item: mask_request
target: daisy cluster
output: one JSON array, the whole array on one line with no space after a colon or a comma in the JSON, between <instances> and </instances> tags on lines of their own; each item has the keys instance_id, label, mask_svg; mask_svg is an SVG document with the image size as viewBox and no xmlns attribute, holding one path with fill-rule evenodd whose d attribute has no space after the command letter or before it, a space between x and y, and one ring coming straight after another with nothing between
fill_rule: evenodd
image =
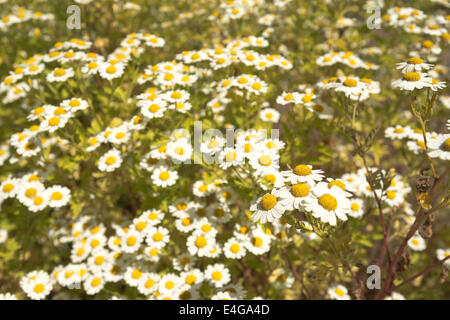
<instances>
[{"instance_id":1,"label":"daisy cluster","mask_svg":"<svg viewBox=\"0 0 450 320\"><path fill-rule=\"evenodd\" d=\"M32 20L43 21L47 21L54 20L54 15L50 13L43 13L39 11L34 11L21 7L14 7L13 12L0 18L0 30L5 31L15 25L21 23Z\"/></svg>"},{"instance_id":2,"label":"daisy cluster","mask_svg":"<svg viewBox=\"0 0 450 320\"><path fill-rule=\"evenodd\" d=\"M249 252L258 256L269 251L274 235L260 226L247 223L235 225L232 236L222 244L217 238L225 223L232 219L231 209L235 196L229 188L222 186L223 181L215 181L209 185L199 180L194 186L198 199L204 199L208 195L212 195L217 201L210 203L205 200L193 201L181 199L168 207L168 212L156 209L147 209L131 221L107 227L89 212L82 214L77 220L63 219L56 222L48 232L55 245L71 245L70 264L57 266L51 273L28 286L29 279L28 275L22 279L21 286L28 296L35 299L44 298L55 284L70 289L83 287L87 294L93 295L101 291L107 283L123 282L139 291L150 299L199 299L199 289L205 283L216 289L211 299L241 299L246 297L246 292L240 285L232 284L230 271L223 263L212 263L202 267L201 258L216 258L223 256L228 259L241 259ZM173 267L173 272L162 274L158 272L158 264L170 262ZM184 239L186 246L185 252L179 248L179 241L174 244L171 238ZM292 276L286 278L280 277L280 283L287 281L293 282ZM173 250L181 251L179 255L168 254ZM168 225L174 225L176 229L169 232ZM45 289L39 286L37 292L35 286L41 283Z\"/></svg>"},{"instance_id":3,"label":"daisy cluster","mask_svg":"<svg viewBox=\"0 0 450 320\"><path fill-rule=\"evenodd\" d=\"M371 94L376 94L380 93L380 86L379 82L368 78L363 78L352 76L342 76L336 77L327 78L323 80L317 84L318 88L326 90L333 90L336 92L341 92L348 98L354 101L363 101L368 99Z\"/></svg>"},{"instance_id":4,"label":"daisy cluster","mask_svg":"<svg viewBox=\"0 0 450 320\"><path fill-rule=\"evenodd\" d=\"M345 65L354 69L361 68L368 70L378 70L379 66L370 62L363 61L359 56L350 51L346 52L340 52L331 52L317 58L316 63L320 66L331 66L340 63Z\"/></svg>"},{"instance_id":5,"label":"daisy cluster","mask_svg":"<svg viewBox=\"0 0 450 320\"><path fill-rule=\"evenodd\" d=\"M121 46L114 51L106 58L94 52L84 52L92 46L91 41L75 38L65 42L58 42L54 46L48 53L35 55L29 58L20 64L5 77L0 85L0 93L5 93L3 100L3 104L8 104L26 96L28 91L32 89L37 90L42 90L43 83L41 74L45 75L45 80L49 83L63 83L71 79L75 78L75 70L81 68L82 76L87 77L97 75L103 79L110 80L118 78L122 76L129 61L134 57L138 57L145 50L140 45L151 47L160 47L164 45L164 40L149 33L141 34L131 33L121 42Z\"/></svg>"},{"instance_id":6,"label":"daisy cluster","mask_svg":"<svg viewBox=\"0 0 450 320\"><path fill-rule=\"evenodd\" d=\"M418 9L407 7L393 7L388 10L386 14L381 17L382 22L396 28L402 28L404 31L409 33L423 35L429 38L415 44L414 50L410 52L410 56L424 56L430 61L436 61L438 56L442 51L441 47L449 43L450 39L450 35L447 29L450 22L450 16L436 15L429 17L422 11Z\"/></svg>"},{"instance_id":7,"label":"daisy cluster","mask_svg":"<svg viewBox=\"0 0 450 320\"><path fill-rule=\"evenodd\" d=\"M20 177L9 177L2 181L0 185L0 205L6 200L10 198L15 198L30 211L35 212L41 211L48 207L55 208L59 208L68 204L71 198L71 193L69 188L62 186L55 185L46 188L45 185L41 182L42 178L34 172Z\"/></svg>"},{"instance_id":8,"label":"daisy cluster","mask_svg":"<svg viewBox=\"0 0 450 320\"><path fill-rule=\"evenodd\" d=\"M411 189L400 176L394 177L386 190L378 189L372 189L366 178L368 174L364 168L355 173L343 175L340 179L325 178L322 169L313 169L311 165L300 164L291 170L278 172L272 179L277 187L257 199L250 209L253 213L252 219L262 223L275 221L281 218L285 212L296 210L303 212L310 212L316 218L333 226L337 225L338 220L347 221L347 214L354 218L360 218L364 213L367 199L373 198L377 195L387 207L409 206L405 198ZM375 172L374 168L369 168L370 173ZM405 211L412 214L410 209ZM271 176L265 179L271 180ZM382 170L381 174L386 174Z\"/></svg>"},{"instance_id":9,"label":"daisy cluster","mask_svg":"<svg viewBox=\"0 0 450 320\"><path fill-rule=\"evenodd\" d=\"M290 52L287 46L270 35L307 13L301 7L284 22L292 0L233 0L179 13L167 5L161 5L161 15L175 16L159 24L158 29L181 28L199 21L218 25L218 38L205 44L183 47L141 29L113 41L85 36L55 43L50 50L29 56L20 54L0 83L0 93L6 112L18 106L17 115L27 122L18 121L0 145L0 168L5 171L0 182L0 205L7 206L9 215L16 200L30 211L51 213L44 238L37 235L38 243L57 248L59 265L45 263L21 273L18 284L24 293L0 293L0 300L27 297L31 299L91 297L166 299L259 299L259 284L255 287L244 275L261 261L270 288L264 295L293 288L298 278L294 268L269 268L270 262L288 262L289 257L272 259L272 253L299 242L309 249L322 249L320 226L336 232L349 219L349 225L374 226L362 218L372 214L378 203L385 214L400 217L401 227L413 225L415 218L410 185L404 176L373 167L360 168L355 162L335 173L326 173L327 165L308 154L313 145L300 139L296 126L323 142L327 131L311 127L314 122L333 127L341 120L337 105L366 101L375 96L374 102L384 101L376 72L382 73L386 52L372 43L362 41L359 54L339 43L334 46L322 43L313 49L307 45ZM430 95L445 89L445 66L434 65L448 41L448 17L441 15L429 17L422 11L411 8L391 8L381 19L390 26L425 36L422 43L414 43L406 61L396 64L403 77L391 83L391 87L409 91L426 88ZM406 148L417 154L427 151L429 158L450 159L450 134L430 132L425 133L409 126L396 125L385 129L385 138L406 141ZM340 70L323 68L318 76L301 72L311 83L299 84L292 81L298 75L293 63L298 60L323 67L337 66L362 72L360 77ZM50 20L54 16L16 7L14 13L3 18L0 29L29 19ZM319 293L335 300L349 300L353 294L334 276ZM191 139L192 126L200 119L208 131L216 125L227 131L242 126L231 139L218 130L202 136L198 146ZM327 140L325 151L334 150L331 160L353 159L340 138ZM112 7L113 13L134 15L146 8L143 3L117 1ZM356 18L341 17L335 24L339 34L343 35L359 23ZM407 244L411 250L421 252L427 249L426 239L416 232ZM258 25L253 35L234 30L254 17ZM0 244L13 244L15 232L0 228ZM450 254L441 245L434 254L440 261ZM397 300L406 298L398 292L390 292L386 299ZM302 49L323 53L302 59ZM300 217L301 229L294 228L287 220ZM384 1L366 1L365 8L384 5ZM376 64L365 60L364 56L380 56ZM159 48L159 54L147 54L147 47ZM287 140L275 135L274 128L280 128ZM438 101L449 108L448 95ZM77 4L88 5L92 0L74 0ZM200 152L200 163L196 162L196 146ZM278 80L273 75L285 71ZM314 30L321 29L319 18ZM302 156L297 147L307 150ZM275 45L279 53L270 52Z\"/></svg>"},{"instance_id":10,"label":"daisy cluster","mask_svg":"<svg viewBox=\"0 0 450 320\"><path fill-rule=\"evenodd\" d=\"M392 86L401 90L414 91L412 90L420 89L429 88L433 91L437 91L442 89L446 87L445 81L441 81L429 75L427 71L433 68L433 65L427 63L422 59L418 57L412 57L406 61L397 64L397 69L400 69L403 75L402 79L396 80L392 82Z\"/></svg>"},{"instance_id":11,"label":"daisy cluster","mask_svg":"<svg viewBox=\"0 0 450 320\"><path fill-rule=\"evenodd\" d=\"M393 140L406 140L406 147L415 154L419 154L425 152L432 158L438 158L444 160L450 160L450 134L446 133L441 133L427 132L425 135L427 143L425 143L423 131L420 129L413 129L408 126L395 125L397 126L386 128L385 133L386 137Z\"/></svg>"}]
</instances>

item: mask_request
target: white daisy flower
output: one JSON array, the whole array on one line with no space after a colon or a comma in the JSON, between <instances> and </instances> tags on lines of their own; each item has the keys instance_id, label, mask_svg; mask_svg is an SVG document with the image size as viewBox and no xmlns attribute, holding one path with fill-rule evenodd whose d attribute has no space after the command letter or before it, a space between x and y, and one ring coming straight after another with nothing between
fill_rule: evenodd
<instances>
[{"instance_id":1,"label":"white daisy flower","mask_svg":"<svg viewBox=\"0 0 450 320\"><path fill-rule=\"evenodd\" d=\"M432 68L433 66L432 64L428 64L424 62L421 58L415 57L411 57L413 58L409 58L406 62L402 62L397 64L397 69L401 69L402 74L403 73L414 72L421 72L424 70L428 70Z\"/></svg>"},{"instance_id":2,"label":"white daisy flower","mask_svg":"<svg viewBox=\"0 0 450 320\"><path fill-rule=\"evenodd\" d=\"M191 268L186 271L183 271L180 275L180 276L184 282L186 284L190 286L194 286L199 284L203 282L204 276L203 271L202 273L199 269L193 268Z\"/></svg>"},{"instance_id":3,"label":"white daisy flower","mask_svg":"<svg viewBox=\"0 0 450 320\"><path fill-rule=\"evenodd\" d=\"M349 300L351 299L349 295L348 294L348 289L341 285L337 285L330 287L328 290L328 294L332 300Z\"/></svg>"},{"instance_id":4,"label":"white daisy flower","mask_svg":"<svg viewBox=\"0 0 450 320\"><path fill-rule=\"evenodd\" d=\"M364 204L363 200L355 198L351 199L350 200L350 209L351 209L348 214L352 217L355 218L360 218L364 213Z\"/></svg>"},{"instance_id":5,"label":"white daisy flower","mask_svg":"<svg viewBox=\"0 0 450 320\"><path fill-rule=\"evenodd\" d=\"M83 284L86 294L90 295L94 295L101 291L102 290L104 286L106 281L101 276L95 275L90 275L84 280Z\"/></svg>"},{"instance_id":6,"label":"white daisy flower","mask_svg":"<svg viewBox=\"0 0 450 320\"><path fill-rule=\"evenodd\" d=\"M67 188L62 186L52 186L45 191L49 200L49 206L53 208L58 208L64 206L69 203L69 202L71 198L71 194L70 189Z\"/></svg>"},{"instance_id":7,"label":"white daisy flower","mask_svg":"<svg viewBox=\"0 0 450 320\"><path fill-rule=\"evenodd\" d=\"M399 88L401 90L405 90L412 91L416 89L421 89L425 87L430 87L431 79L426 74L415 72L408 72L403 74L403 78L392 82L392 86L395 88Z\"/></svg>"},{"instance_id":8,"label":"white daisy flower","mask_svg":"<svg viewBox=\"0 0 450 320\"><path fill-rule=\"evenodd\" d=\"M438 260L442 260L450 256L450 250L449 248L445 249L442 249L440 248L436 250L436 255ZM448 269L450 269L450 259L448 259L444 262L444 266Z\"/></svg>"},{"instance_id":9,"label":"white daisy flower","mask_svg":"<svg viewBox=\"0 0 450 320\"><path fill-rule=\"evenodd\" d=\"M160 227L152 227L148 232L146 240L146 243L151 246L157 248L162 248L166 246L170 239L169 233L168 229L158 226Z\"/></svg>"},{"instance_id":10,"label":"white daisy flower","mask_svg":"<svg viewBox=\"0 0 450 320\"><path fill-rule=\"evenodd\" d=\"M426 243L424 239L418 234L417 234L413 236L408 240L408 245L412 250L417 251L422 251L426 249Z\"/></svg>"},{"instance_id":11,"label":"white daisy flower","mask_svg":"<svg viewBox=\"0 0 450 320\"><path fill-rule=\"evenodd\" d=\"M100 171L109 172L111 172L115 170L121 166L123 160L122 159L120 151L119 151L115 149L111 149L100 158L98 163L98 167Z\"/></svg>"},{"instance_id":12,"label":"white daisy flower","mask_svg":"<svg viewBox=\"0 0 450 320\"><path fill-rule=\"evenodd\" d=\"M283 92L282 95L278 96L276 100L276 103L283 105L285 105L291 103L297 103L298 99L299 93L295 92L290 93L288 92Z\"/></svg>"},{"instance_id":13,"label":"white daisy flower","mask_svg":"<svg viewBox=\"0 0 450 320\"><path fill-rule=\"evenodd\" d=\"M396 127L390 127L386 128L385 132L385 136L388 138L393 139L404 139L409 137L412 133L412 131L410 127L408 126L404 127L399 125L394 126Z\"/></svg>"},{"instance_id":14,"label":"white daisy flower","mask_svg":"<svg viewBox=\"0 0 450 320\"><path fill-rule=\"evenodd\" d=\"M128 253L135 253L139 249L141 244L143 241L144 235L139 232L139 231L131 229L130 229L123 235L122 236L120 241L121 249L122 251Z\"/></svg>"},{"instance_id":15,"label":"white daisy flower","mask_svg":"<svg viewBox=\"0 0 450 320\"><path fill-rule=\"evenodd\" d=\"M249 163L255 171L255 174L259 175L260 174L264 174L279 169L279 161L280 155L276 152L279 150L274 150L260 149L255 152L251 155L249 159Z\"/></svg>"},{"instance_id":16,"label":"white daisy flower","mask_svg":"<svg viewBox=\"0 0 450 320\"><path fill-rule=\"evenodd\" d=\"M280 117L280 113L275 109L271 108L265 108L261 110L259 114L260 119L265 122L270 122L274 123L278 122Z\"/></svg>"},{"instance_id":17,"label":"white daisy flower","mask_svg":"<svg viewBox=\"0 0 450 320\"><path fill-rule=\"evenodd\" d=\"M391 295L388 296L384 299L387 300L406 300L404 296L401 294L397 292L392 292Z\"/></svg>"},{"instance_id":18,"label":"white daisy flower","mask_svg":"<svg viewBox=\"0 0 450 320\"><path fill-rule=\"evenodd\" d=\"M293 185L289 187L284 187L280 189L280 194L285 198L285 202L286 210L290 210L299 209L303 208L305 203L312 200L311 197L313 197L311 190L311 186L306 183L299 183Z\"/></svg>"},{"instance_id":19,"label":"white daisy flower","mask_svg":"<svg viewBox=\"0 0 450 320\"><path fill-rule=\"evenodd\" d=\"M292 184L301 183L299 182L307 183L313 187L317 182L322 180L324 176L322 170L318 169L313 170L311 165L300 164L296 166L293 170L286 171L282 171L283 176Z\"/></svg>"},{"instance_id":20,"label":"white daisy flower","mask_svg":"<svg viewBox=\"0 0 450 320\"><path fill-rule=\"evenodd\" d=\"M0 229L0 244L5 242L8 238L8 234L7 230L3 229Z\"/></svg>"},{"instance_id":21,"label":"white daisy flower","mask_svg":"<svg viewBox=\"0 0 450 320\"><path fill-rule=\"evenodd\" d=\"M65 108L68 111L72 113L78 111L84 110L88 108L88 103L86 100L78 98L70 98L72 99L67 99L61 102L61 107Z\"/></svg>"},{"instance_id":22,"label":"white daisy flower","mask_svg":"<svg viewBox=\"0 0 450 320\"><path fill-rule=\"evenodd\" d=\"M246 254L246 248L242 241L236 238L230 238L224 245L224 249L223 247L225 257L231 259L239 259L243 258Z\"/></svg>"},{"instance_id":23,"label":"white daisy flower","mask_svg":"<svg viewBox=\"0 0 450 320\"><path fill-rule=\"evenodd\" d=\"M152 182L156 185L163 188L174 185L178 179L178 175L177 171L171 170L164 166L163 166L156 168L151 176Z\"/></svg>"},{"instance_id":24,"label":"white daisy flower","mask_svg":"<svg viewBox=\"0 0 450 320\"><path fill-rule=\"evenodd\" d=\"M144 273L138 285L138 291L142 294L146 295L150 295L154 293L158 288L160 279L159 275L155 273L146 273L148 272Z\"/></svg>"},{"instance_id":25,"label":"white daisy flower","mask_svg":"<svg viewBox=\"0 0 450 320\"><path fill-rule=\"evenodd\" d=\"M172 273L168 273L161 277L159 282L158 285L158 291L163 295L171 295L179 291L183 283L183 280L179 276Z\"/></svg>"},{"instance_id":26,"label":"white daisy flower","mask_svg":"<svg viewBox=\"0 0 450 320\"><path fill-rule=\"evenodd\" d=\"M245 243L247 250L256 255L260 255L265 253L269 251L270 250L271 236L267 234L260 228L254 228L248 238L248 241Z\"/></svg>"},{"instance_id":27,"label":"white daisy flower","mask_svg":"<svg viewBox=\"0 0 450 320\"><path fill-rule=\"evenodd\" d=\"M337 218L344 221L348 220L346 214L350 213L350 202L347 196L341 188L335 185L329 188L323 184L317 184L312 190L312 192L315 197L305 204L306 209L311 212L315 218L320 218L323 223L328 223L334 227L337 223Z\"/></svg>"},{"instance_id":28,"label":"white daisy flower","mask_svg":"<svg viewBox=\"0 0 450 320\"><path fill-rule=\"evenodd\" d=\"M199 257L206 256L212 250L216 243L215 242L214 236L207 233L206 234L200 230L196 230L187 238L186 245L190 254L193 255L198 255Z\"/></svg>"},{"instance_id":29,"label":"white daisy flower","mask_svg":"<svg viewBox=\"0 0 450 320\"><path fill-rule=\"evenodd\" d=\"M69 79L70 78L74 77L75 74L72 68L65 69L63 68L56 68L47 75L46 80L49 82L63 82Z\"/></svg>"},{"instance_id":30,"label":"white daisy flower","mask_svg":"<svg viewBox=\"0 0 450 320\"><path fill-rule=\"evenodd\" d=\"M106 63L102 63L98 71L101 78L105 79L110 80L121 77L124 72L125 66L124 64L120 62L116 63L113 64L109 62L104 62Z\"/></svg>"},{"instance_id":31,"label":"white daisy flower","mask_svg":"<svg viewBox=\"0 0 450 320\"><path fill-rule=\"evenodd\" d=\"M222 264L217 263L217 264L212 265L208 265L208 266L205 271L205 280L209 281L209 282L217 288L223 287L225 285L231 280L230 273L228 269Z\"/></svg>"},{"instance_id":32,"label":"white daisy flower","mask_svg":"<svg viewBox=\"0 0 450 320\"><path fill-rule=\"evenodd\" d=\"M32 271L21 278L20 283L21 288L26 294L30 298L34 300L40 300L45 298L49 294L52 289L52 285L51 282L50 277L47 272L41 271Z\"/></svg>"},{"instance_id":33,"label":"white daisy flower","mask_svg":"<svg viewBox=\"0 0 450 320\"><path fill-rule=\"evenodd\" d=\"M164 113L167 109L167 102L161 99L156 99L152 101L146 100L139 102L137 106L141 106L141 112L146 118L151 119L156 118L160 118L164 116Z\"/></svg>"},{"instance_id":34,"label":"white daisy flower","mask_svg":"<svg viewBox=\"0 0 450 320\"><path fill-rule=\"evenodd\" d=\"M255 222L261 221L261 223L272 222L280 218L284 212L288 209L288 205L286 201L285 194L280 190L275 189L270 193L268 193L261 197L257 199L255 203L250 206L250 211L254 212L252 215L252 220Z\"/></svg>"}]
</instances>

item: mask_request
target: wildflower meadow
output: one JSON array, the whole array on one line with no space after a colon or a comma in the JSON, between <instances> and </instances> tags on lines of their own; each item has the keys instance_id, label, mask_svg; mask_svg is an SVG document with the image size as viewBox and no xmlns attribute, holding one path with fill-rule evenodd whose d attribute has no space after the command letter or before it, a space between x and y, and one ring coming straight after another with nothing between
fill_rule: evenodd
<instances>
[{"instance_id":1,"label":"wildflower meadow","mask_svg":"<svg viewBox=\"0 0 450 320\"><path fill-rule=\"evenodd\" d=\"M450 101L449 82L450 0L310 0L0 0L0 300L330 300L441 300L450 298L448 275L450 264Z\"/></svg>"}]
</instances>

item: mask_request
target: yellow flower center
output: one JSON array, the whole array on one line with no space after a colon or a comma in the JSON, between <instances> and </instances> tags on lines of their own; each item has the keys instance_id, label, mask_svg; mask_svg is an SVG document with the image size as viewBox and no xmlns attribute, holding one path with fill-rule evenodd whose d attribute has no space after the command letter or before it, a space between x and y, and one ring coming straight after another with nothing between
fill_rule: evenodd
<instances>
[{"instance_id":1,"label":"yellow flower center","mask_svg":"<svg viewBox=\"0 0 450 320\"><path fill-rule=\"evenodd\" d=\"M149 108L148 110L153 113L155 113L161 108L156 104L152 104Z\"/></svg>"},{"instance_id":2,"label":"yellow flower center","mask_svg":"<svg viewBox=\"0 0 450 320\"><path fill-rule=\"evenodd\" d=\"M64 108L60 107L59 106L56 110L55 108L54 115L59 116L65 114L66 114L66 110Z\"/></svg>"},{"instance_id":3,"label":"yellow flower center","mask_svg":"<svg viewBox=\"0 0 450 320\"><path fill-rule=\"evenodd\" d=\"M296 197L305 197L310 194L310 189L308 185L304 183L299 183L301 184L296 184L292 186L291 190L291 194L295 196Z\"/></svg>"},{"instance_id":4,"label":"yellow flower center","mask_svg":"<svg viewBox=\"0 0 450 320\"><path fill-rule=\"evenodd\" d=\"M421 58L413 57L407 60L408 65L409 64L422 64L424 62Z\"/></svg>"},{"instance_id":5,"label":"yellow flower center","mask_svg":"<svg viewBox=\"0 0 450 320\"><path fill-rule=\"evenodd\" d=\"M191 219L189 217L185 217L187 218L182 219L182 223L184 226L188 226L191 225Z\"/></svg>"},{"instance_id":6,"label":"yellow flower center","mask_svg":"<svg viewBox=\"0 0 450 320\"><path fill-rule=\"evenodd\" d=\"M127 241L127 245L129 246L133 246L135 245L137 241L136 237L132 236L128 238Z\"/></svg>"},{"instance_id":7,"label":"yellow flower center","mask_svg":"<svg viewBox=\"0 0 450 320\"><path fill-rule=\"evenodd\" d=\"M190 274L190 275L187 276L185 280L186 283L190 285L191 285L196 282L197 279L195 275Z\"/></svg>"},{"instance_id":8,"label":"yellow flower center","mask_svg":"<svg viewBox=\"0 0 450 320\"><path fill-rule=\"evenodd\" d=\"M338 180L333 180L328 184L328 188L330 188L330 189L334 186L336 185L337 186L343 190L344 192L346 189L346 187L344 183Z\"/></svg>"},{"instance_id":9,"label":"yellow flower center","mask_svg":"<svg viewBox=\"0 0 450 320\"><path fill-rule=\"evenodd\" d=\"M357 85L357 81L353 79L346 79L344 82L344 86L351 87L356 87Z\"/></svg>"},{"instance_id":10,"label":"yellow flower center","mask_svg":"<svg viewBox=\"0 0 450 320\"><path fill-rule=\"evenodd\" d=\"M276 179L277 178L273 175L269 174L265 176L265 180L273 184L274 182L275 184Z\"/></svg>"},{"instance_id":11,"label":"yellow flower center","mask_svg":"<svg viewBox=\"0 0 450 320\"><path fill-rule=\"evenodd\" d=\"M145 284L145 288L149 289L149 288L153 287L153 286L155 283L156 282L152 279L150 279L146 281Z\"/></svg>"},{"instance_id":12,"label":"yellow flower center","mask_svg":"<svg viewBox=\"0 0 450 320\"><path fill-rule=\"evenodd\" d=\"M294 98L293 94L289 94L291 93L287 94L286 94L284 98L285 101L290 101Z\"/></svg>"},{"instance_id":13,"label":"yellow flower center","mask_svg":"<svg viewBox=\"0 0 450 320\"><path fill-rule=\"evenodd\" d=\"M252 240L252 242L253 246L257 247L261 247L263 245L263 241L262 238L258 237L254 237Z\"/></svg>"},{"instance_id":14,"label":"yellow flower center","mask_svg":"<svg viewBox=\"0 0 450 320\"><path fill-rule=\"evenodd\" d=\"M159 233L161 232L156 232L153 236L153 240L157 242L161 241L163 238L163 234Z\"/></svg>"},{"instance_id":15,"label":"yellow flower center","mask_svg":"<svg viewBox=\"0 0 450 320\"><path fill-rule=\"evenodd\" d=\"M450 138L447 138L443 144L442 143L442 147L445 151L450 152Z\"/></svg>"},{"instance_id":16,"label":"yellow flower center","mask_svg":"<svg viewBox=\"0 0 450 320\"><path fill-rule=\"evenodd\" d=\"M141 221L136 224L136 228L138 231L142 231L146 226L147 224L143 221Z\"/></svg>"},{"instance_id":17,"label":"yellow flower center","mask_svg":"<svg viewBox=\"0 0 450 320\"><path fill-rule=\"evenodd\" d=\"M252 88L255 90L259 90L258 91L262 89L262 85L260 83L256 82L252 84Z\"/></svg>"},{"instance_id":18,"label":"yellow flower center","mask_svg":"<svg viewBox=\"0 0 450 320\"><path fill-rule=\"evenodd\" d=\"M174 75L170 73L168 73L166 74L165 75L163 79L166 81L169 81L173 79L174 77Z\"/></svg>"},{"instance_id":19,"label":"yellow flower center","mask_svg":"<svg viewBox=\"0 0 450 320\"><path fill-rule=\"evenodd\" d=\"M263 210L268 211L272 209L277 203L277 197L271 194L267 194L263 196L261 200L261 206Z\"/></svg>"},{"instance_id":20,"label":"yellow flower center","mask_svg":"<svg viewBox=\"0 0 450 320\"><path fill-rule=\"evenodd\" d=\"M308 103L312 101L313 99L312 95L305 95L302 99L302 100L304 103Z\"/></svg>"},{"instance_id":21,"label":"yellow flower center","mask_svg":"<svg viewBox=\"0 0 450 320\"><path fill-rule=\"evenodd\" d=\"M222 273L219 271L214 271L212 274L212 276L213 280L218 281L220 281L222 278Z\"/></svg>"},{"instance_id":22,"label":"yellow flower center","mask_svg":"<svg viewBox=\"0 0 450 320\"><path fill-rule=\"evenodd\" d=\"M335 289L335 293L341 297L343 297L345 294L341 289L337 288Z\"/></svg>"},{"instance_id":23,"label":"yellow flower center","mask_svg":"<svg viewBox=\"0 0 450 320\"><path fill-rule=\"evenodd\" d=\"M104 260L105 260L103 256L99 256L94 259L94 263L97 265L99 265L103 264Z\"/></svg>"},{"instance_id":24,"label":"yellow flower center","mask_svg":"<svg viewBox=\"0 0 450 320\"><path fill-rule=\"evenodd\" d=\"M26 197L31 198L35 196L37 192L38 191L34 188L28 188L25 193Z\"/></svg>"},{"instance_id":25,"label":"yellow flower center","mask_svg":"<svg viewBox=\"0 0 450 320\"><path fill-rule=\"evenodd\" d=\"M264 155L260 157L259 157L258 161L260 165L264 166L268 166L271 165L272 161L271 157L268 155Z\"/></svg>"},{"instance_id":26,"label":"yellow flower center","mask_svg":"<svg viewBox=\"0 0 450 320\"><path fill-rule=\"evenodd\" d=\"M175 91L171 94L171 98L175 99L179 99L183 96L182 95L180 92L176 91Z\"/></svg>"},{"instance_id":27,"label":"yellow flower center","mask_svg":"<svg viewBox=\"0 0 450 320\"><path fill-rule=\"evenodd\" d=\"M318 203L325 209L329 211L332 211L336 209L338 204L336 198L329 194L324 194L319 198Z\"/></svg>"},{"instance_id":28,"label":"yellow flower center","mask_svg":"<svg viewBox=\"0 0 450 320\"><path fill-rule=\"evenodd\" d=\"M237 244L232 244L230 247L230 251L233 253L238 253L240 250L240 246Z\"/></svg>"},{"instance_id":29,"label":"yellow flower center","mask_svg":"<svg viewBox=\"0 0 450 320\"><path fill-rule=\"evenodd\" d=\"M352 203L351 208L352 211L358 211L360 207L358 203Z\"/></svg>"},{"instance_id":30,"label":"yellow flower center","mask_svg":"<svg viewBox=\"0 0 450 320\"><path fill-rule=\"evenodd\" d=\"M294 168L293 172L297 175L302 176L307 176L311 174L312 172L311 168L309 166L305 165L298 165Z\"/></svg>"},{"instance_id":31,"label":"yellow flower center","mask_svg":"<svg viewBox=\"0 0 450 320\"><path fill-rule=\"evenodd\" d=\"M170 290L171 289L175 286L175 283L172 281L167 281L165 284L165 288Z\"/></svg>"},{"instance_id":32,"label":"yellow flower center","mask_svg":"<svg viewBox=\"0 0 450 320\"><path fill-rule=\"evenodd\" d=\"M60 119L57 117L53 117L49 119L48 124L51 126L56 126L60 123Z\"/></svg>"},{"instance_id":33,"label":"yellow flower center","mask_svg":"<svg viewBox=\"0 0 450 320\"><path fill-rule=\"evenodd\" d=\"M8 183L4 185L2 189L3 191L3 192L7 193L11 192L14 188L14 185L9 183Z\"/></svg>"},{"instance_id":34,"label":"yellow flower center","mask_svg":"<svg viewBox=\"0 0 450 320\"><path fill-rule=\"evenodd\" d=\"M387 197L392 200L395 199L396 195L396 192L394 191L387 191L386 194Z\"/></svg>"},{"instance_id":35,"label":"yellow flower center","mask_svg":"<svg viewBox=\"0 0 450 320\"><path fill-rule=\"evenodd\" d=\"M62 193L58 192L58 191L54 192L53 192L51 196L52 199L56 201L61 200L63 196Z\"/></svg>"},{"instance_id":36,"label":"yellow flower center","mask_svg":"<svg viewBox=\"0 0 450 320\"><path fill-rule=\"evenodd\" d=\"M101 281L100 278L94 278L91 282L91 286L94 287L98 287L96 286L100 285Z\"/></svg>"},{"instance_id":37,"label":"yellow flower center","mask_svg":"<svg viewBox=\"0 0 450 320\"><path fill-rule=\"evenodd\" d=\"M201 248L205 247L207 243L207 241L205 237L199 236L201 237L197 237L197 240L196 238L195 243L196 247Z\"/></svg>"},{"instance_id":38,"label":"yellow flower center","mask_svg":"<svg viewBox=\"0 0 450 320\"><path fill-rule=\"evenodd\" d=\"M56 68L58 69L55 69L53 74L54 74L55 77L61 77L65 75L66 73L66 71L65 70L61 68Z\"/></svg>"},{"instance_id":39,"label":"yellow flower center","mask_svg":"<svg viewBox=\"0 0 450 320\"><path fill-rule=\"evenodd\" d=\"M249 80L245 77L240 77L238 80L239 83L242 84L246 84L248 81Z\"/></svg>"},{"instance_id":40,"label":"yellow flower center","mask_svg":"<svg viewBox=\"0 0 450 320\"><path fill-rule=\"evenodd\" d=\"M140 279L142 275L142 272L140 270L136 269L134 271L133 269L132 275L131 275L133 279Z\"/></svg>"},{"instance_id":41,"label":"yellow flower center","mask_svg":"<svg viewBox=\"0 0 450 320\"><path fill-rule=\"evenodd\" d=\"M419 74L415 72L408 72L404 74L403 77L404 80L412 82L416 82L420 80L421 78Z\"/></svg>"},{"instance_id":42,"label":"yellow flower center","mask_svg":"<svg viewBox=\"0 0 450 320\"><path fill-rule=\"evenodd\" d=\"M110 156L108 157L107 157L106 161L105 161L107 165L112 165L116 162L116 158L114 156Z\"/></svg>"},{"instance_id":43,"label":"yellow flower center","mask_svg":"<svg viewBox=\"0 0 450 320\"><path fill-rule=\"evenodd\" d=\"M34 199L33 201L34 205L38 206L42 204L44 201L45 200L41 197L39 196L35 198Z\"/></svg>"},{"instance_id":44,"label":"yellow flower center","mask_svg":"<svg viewBox=\"0 0 450 320\"><path fill-rule=\"evenodd\" d=\"M431 49L434 45L433 42L432 42L428 40L422 42L422 46L427 49Z\"/></svg>"},{"instance_id":45,"label":"yellow flower center","mask_svg":"<svg viewBox=\"0 0 450 320\"><path fill-rule=\"evenodd\" d=\"M111 65L106 68L106 72L109 74L113 74L117 72L116 66L115 68L113 65Z\"/></svg>"},{"instance_id":46,"label":"yellow flower center","mask_svg":"<svg viewBox=\"0 0 450 320\"><path fill-rule=\"evenodd\" d=\"M45 289L45 286L42 284L39 284L35 285L35 286L33 290L34 292L40 294L38 293L42 293Z\"/></svg>"},{"instance_id":47,"label":"yellow flower center","mask_svg":"<svg viewBox=\"0 0 450 320\"><path fill-rule=\"evenodd\" d=\"M161 172L159 176L160 179L164 181L168 180L170 177L170 176L169 172L165 171L163 172Z\"/></svg>"}]
</instances>

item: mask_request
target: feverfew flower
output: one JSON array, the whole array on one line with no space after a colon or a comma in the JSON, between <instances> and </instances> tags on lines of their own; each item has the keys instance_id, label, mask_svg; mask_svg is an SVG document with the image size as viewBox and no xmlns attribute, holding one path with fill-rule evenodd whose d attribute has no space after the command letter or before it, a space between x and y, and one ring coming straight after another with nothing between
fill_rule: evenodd
<instances>
[{"instance_id":1,"label":"feverfew flower","mask_svg":"<svg viewBox=\"0 0 450 320\"><path fill-rule=\"evenodd\" d=\"M99 170L106 172L111 172L118 168L119 168L123 161L121 155L120 151L116 150L117 149L112 149L103 155L99 160L98 166Z\"/></svg>"},{"instance_id":2,"label":"feverfew flower","mask_svg":"<svg viewBox=\"0 0 450 320\"><path fill-rule=\"evenodd\" d=\"M268 193L261 197L257 199L255 203L250 206L250 211L254 212L251 219L255 222L262 221L260 223L273 222L281 217L288 207L285 200L286 199L284 193L279 190L274 189L271 193Z\"/></svg>"}]
</instances>

